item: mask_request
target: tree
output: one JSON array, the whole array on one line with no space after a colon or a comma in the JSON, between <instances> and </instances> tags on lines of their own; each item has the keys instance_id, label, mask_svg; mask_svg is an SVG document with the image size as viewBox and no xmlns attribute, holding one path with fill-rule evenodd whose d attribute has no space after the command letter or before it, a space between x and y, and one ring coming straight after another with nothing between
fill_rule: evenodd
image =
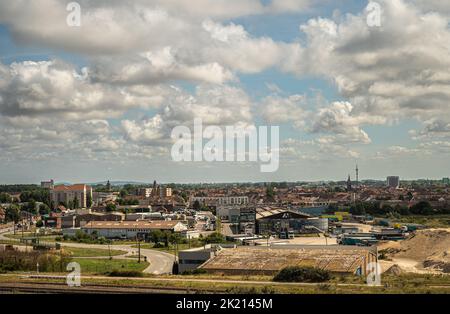
<instances>
[{"instance_id":1,"label":"tree","mask_svg":"<svg viewBox=\"0 0 450 314\"><path fill-rule=\"evenodd\" d=\"M269 185L266 190L266 196L270 201L274 201L275 193L272 186L273 185Z\"/></svg>"},{"instance_id":2,"label":"tree","mask_svg":"<svg viewBox=\"0 0 450 314\"><path fill-rule=\"evenodd\" d=\"M412 214L421 215L429 215L433 214L433 210L430 203L426 201L422 201L412 206L410 210Z\"/></svg>"},{"instance_id":3,"label":"tree","mask_svg":"<svg viewBox=\"0 0 450 314\"><path fill-rule=\"evenodd\" d=\"M287 267L282 269L273 279L274 281L281 282L322 282L330 280L331 276L329 272L325 270L319 268L307 267L302 267L295 266L291 267Z\"/></svg>"},{"instance_id":4,"label":"tree","mask_svg":"<svg viewBox=\"0 0 450 314\"><path fill-rule=\"evenodd\" d=\"M75 195L74 199L73 200L73 208L71 209L75 209L79 208L79 201L77 196Z\"/></svg>"},{"instance_id":5,"label":"tree","mask_svg":"<svg viewBox=\"0 0 450 314\"><path fill-rule=\"evenodd\" d=\"M217 244L225 242L225 238L224 237L221 233L216 232L209 235L205 238L201 239L201 241L205 244Z\"/></svg>"},{"instance_id":6,"label":"tree","mask_svg":"<svg viewBox=\"0 0 450 314\"><path fill-rule=\"evenodd\" d=\"M353 215L365 215L366 213L365 207L363 203L358 202L350 207L350 213Z\"/></svg>"},{"instance_id":7,"label":"tree","mask_svg":"<svg viewBox=\"0 0 450 314\"><path fill-rule=\"evenodd\" d=\"M26 204L22 205L21 211L22 210L28 212L28 213L37 214L37 205L35 200L34 199L30 199Z\"/></svg>"},{"instance_id":8,"label":"tree","mask_svg":"<svg viewBox=\"0 0 450 314\"><path fill-rule=\"evenodd\" d=\"M0 193L0 203L12 203L12 198L9 194L5 193Z\"/></svg>"},{"instance_id":9,"label":"tree","mask_svg":"<svg viewBox=\"0 0 450 314\"><path fill-rule=\"evenodd\" d=\"M20 219L20 211L18 206L14 204L12 205L10 205L6 210L5 216L5 220L8 222L12 222L17 223Z\"/></svg>"},{"instance_id":10,"label":"tree","mask_svg":"<svg viewBox=\"0 0 450 314\"><path fill-rule=\"evenodd\" d=\"M163 234L162 238L164 242L165 246L165 247L169 247L170 238L171 236L171 232L169 231L164 231Z\"/></svg>"},{"instance_id":11,"label":"tree","mask_svg":"<svg viewBox=\"0 0 450 314\"><path fill-rule=\"evenodd\" d=\"M162 241L163 235L163 233L159 230L155 230L151 232L149 237L151 242L152 242L156 244Z\"/></svg>"},{"instance_id":12,"label":"tree","mask_svg":"<svg viewBox=\"0 0 450 314\"><path fill-rule=\"evenodd\" d=\"M41 204L39 207L39 214L42 215L46 215L50 213L50 208L45 204Z\"/></svg>"},{"instance_id":13,"label":"tree","mask_svg":"<svg viewBox=\"0 0 450 314\"><path fill-rule=\"evenodd\" d=\"M201 205L199 201L197 199L193 204L193 208L194 210L199 211L201 209Z\"/></svg>"},{"instance_id":14,"label":"tree","mask_svg":"<svg viewBox=\"0 0 450 314\"><path fill-rule=\"evenodd\" d=\"M87 195L86 200L86 204L87 208L91 208L92 206L93 201L92 203L92 197L90 193L88 194Z\"/></svg>"},{"instance_id":15,"label":"tree","mask_svg":"<svg viewBox=\"0 0 450 314\"><path fill-rule=\"evenodd\" d=\"M116 211L116 205L113 203L108 203L106 207L106 211L108 212L112 212Z\"/></svg>"},{"instance_id":16,"label":"tree","mask_svg":"<svg viewBox=\"0 0 450 314\"><path fill-rule=\"evenodd\" d=\"M169 242L174 245L177 244L181 243L181 239L182 241L180 234L176 233L172 233L169 238Z\"/></svg>"}]
</instances>

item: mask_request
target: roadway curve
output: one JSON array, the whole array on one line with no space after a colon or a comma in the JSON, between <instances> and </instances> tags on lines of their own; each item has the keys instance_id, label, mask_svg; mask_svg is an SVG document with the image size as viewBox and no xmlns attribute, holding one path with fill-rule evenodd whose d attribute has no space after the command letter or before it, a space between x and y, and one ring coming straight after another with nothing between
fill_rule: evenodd
<instances>
[{"instance_id":1,"label":"roadway curve","mask_svg":"<svg viewBox=\"0 0 450 314\"><path fill-rule=\"evenodd\" d=\"M167 253L149 249L141 249L141 255L145 256L150 264L143 272L146 273L158 275L165 274L171 274L174 260L175 259L174 255ZM131 255L138 255L138 249L131 246L133 245L110 245L111 249L120 250L127 252L126 254L118 256L112 257L116 259L125 258ZM62 246L67 247L94 249L103 249L108 250L108 245L91 244L77 243L68 243L60 242ZM7 229L3 230L0 230L0 240L4 240L13 241L19 242L19 240L11 238L5 237L5 234L10 233L13 229ZM48 243L40 242L43 244L55 244L53 243ZM93 257L96 258L106 258L104 257Z\"/></svg>"}]
</instances>

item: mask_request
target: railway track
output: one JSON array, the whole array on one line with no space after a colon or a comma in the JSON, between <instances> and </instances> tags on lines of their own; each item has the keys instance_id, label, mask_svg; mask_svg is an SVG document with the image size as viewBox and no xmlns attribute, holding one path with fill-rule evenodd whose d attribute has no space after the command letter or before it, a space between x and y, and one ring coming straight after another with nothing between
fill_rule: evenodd
<instances>
[{"instance_id":1,"label":"railway track","mask_svg":"<svg viewBox=\"0 0 450 314\"><path fill-rule=\"evenodd\" d=\"M110 285L90 284L79 287L70 287L63 283L47 283L39 282L27 283L21 282L23 283L0 283L0 293L20 293L43 294L182 294L205 293L217 293L217 290L207 290L191 288L169 287L156 287L118 286Z\"/></svg>"}]
</instances>

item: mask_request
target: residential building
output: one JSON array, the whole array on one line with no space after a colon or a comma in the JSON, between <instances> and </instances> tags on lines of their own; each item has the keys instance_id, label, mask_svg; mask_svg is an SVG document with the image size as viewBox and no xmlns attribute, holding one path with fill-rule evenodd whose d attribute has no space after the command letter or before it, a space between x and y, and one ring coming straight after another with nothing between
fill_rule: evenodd
<instances>
[{"instance_id":1,"label":"residential building","mask_svg":"<svg viewBox=\"0 0 450 314\"><path fill-rule=\"evenodd\" d=\"M109 202L114 202L116 201L118 197L117 194L116 194L112 192L92 192L93 202L93 204L99 205L102 204Z\"/></svg>"},{"instance_id":2,"label":"residential building","mask_svg":"<svg viewBox=\"0 0 450 314\"><path fill-rule=\"evenodd\" d=\"M218 206L223 205L245 205L249 204L249 198L246 196L217 196L215 197L191 197L190 201L191 205L192 206L197 200L200 204L205 205L214 205Z\"/></svg>"},{"instance_id":3,"label":"residential building","mask_svg":"<svg viewBox=\"0 0 450 314\"><path fill-rule=\"evenodd\" d=\"M92 192L92 188L85 184L78 184L69 186L63 185L59 185L50 190L50 198L55 210L60 204L64 204L68 207L71 203L75 208L84 208L88 207L88 198L92 201L93 197Z\"/></svg>"},{"instance_id":4,"label":"residential building","mask_svg":"<svg viewBox=\"0 0 450 314\"><path fill-rule=\"evenodd\" d=\"M398 189L400 186L400 178L397 176L388 176L387 179L387 187L392 188Z\"/></svg>"},{"instance_id":5,"label":"residential building","mask_svg":"<svg viewBox=\"0 0 450 314\"><path fill-rule=\"evenodd\" d=\"M172 189L173 188L165 187L161 189L160 196L162 198L168 198L172 197L173 192Z\"/></svg>"},{"instance_id":6,"label":"residential building","mask_svg":"<svg viewBox=\"0 0 450 314\"><path fill-rule=\"evenodd\" d=\"M41 184L41 188L49 189L53 189L54 187L54 181L53 179L49 181L42 181Z\"/></svg>"},{"instance_id":7,"label":"residential building","mask_svg":"<svg viewBox=\"0 0 450 314\"><path fill-rule=\"evenodd\" d=\"M1 205L0 208L0 222L1 222L5 221L6 217L6 211Z\"/></svg>"},{"instance_id":8,"label":"residential building","mask_svg":"<svg viewBox=\"0 0 450 314\"><path fill-rule=\"evenodd\" d=\"M151 197L153 189L154 188L139 188L137 192L138 195L143 197L147 198Z\"/></svg>"}]
</instances>

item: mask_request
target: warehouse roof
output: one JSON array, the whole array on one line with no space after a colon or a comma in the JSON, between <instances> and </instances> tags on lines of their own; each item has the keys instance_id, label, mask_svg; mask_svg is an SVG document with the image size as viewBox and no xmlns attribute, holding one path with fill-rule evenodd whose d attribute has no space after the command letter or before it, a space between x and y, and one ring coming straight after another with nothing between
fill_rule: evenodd
<instances>
[{"instance_id":1,"label":"warehouse roof","mask_svg":"<svg viewBox=\"0 0 450 314\"><path fill-rule=\"evenodd\" d=\"M276 208L264 207L262 208L256 208L256 219L259 219L266 218L278 215L287 213L289 217L286 218L307 218L311 217L311 216L305 213L284 209Z\"/></svg>"},{"instance_id":2,"label":"warehouse roof","mask_svg":"<svg viewBox=\"0 0 450 314\"><path fill-rule=\"evenodd\" d=\"M87 229L151 229L170 230L174 228L178 223L181 223L181 221L92 221L88 223L82 228Z\"/></svg>"},{"instance_id":3,"label":"warehouse roof","mask_svg":"<svg viewBox=\"0 0 450 314\"><path fill-rule=\"evenodd\" d=\"M215 271L271 271L275 272L290 266L302 266L315 267L341 273L354 273L364 262L369 250L353 249L345 249L345 250L321 248L280 248L254 247L238 247L233 249L223 249L214 257L200 267L206 270Z\"/></svg>"}]
</instances>

